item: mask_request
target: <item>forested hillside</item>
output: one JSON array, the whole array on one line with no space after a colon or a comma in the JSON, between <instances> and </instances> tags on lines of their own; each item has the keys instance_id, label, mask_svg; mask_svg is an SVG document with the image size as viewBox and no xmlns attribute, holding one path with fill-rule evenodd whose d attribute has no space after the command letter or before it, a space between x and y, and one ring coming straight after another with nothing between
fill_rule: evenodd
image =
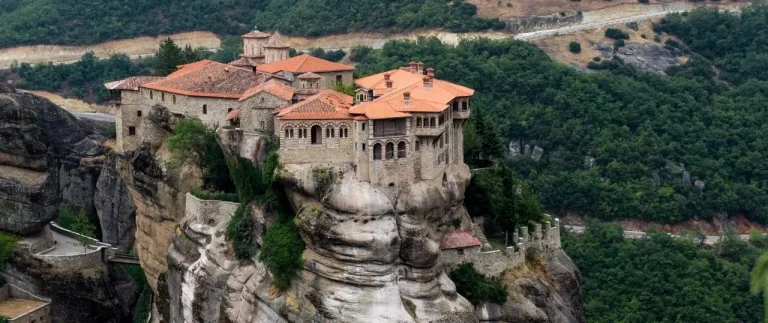
<instances>
[{"instance_id":1,"label":"forested hillside","mask_svg":"<svg viewBox=\"0 0 768 323\"><path fill-rule=\"evenodd\" d=\"M239 35L251 30L256 24L260 29L277 30L285 34L307 36L316 36L354 31L401 31L427 27L444 28L454 31L462 31L503 28L504 24L495 19L491 20L476 18L476 6L459 0L450 1L438 0L394 0L390 1L360 0L353 3L337 0L271 0L263 1L241 0L198 0L176 1L146 0L0 0L0 48L28 44L64 44L73 45L94 43L110 40L197 30L211 31L221 35Z\"/></svg>"},{"instance_id":2,"label":"forested hillside","mask_svg":"<svg viewBox=\"0 0 768 323\"><path fill-rule=\"evenodd\" d=\"M586 233L578 238L563 232L563 248L578 266L582 276L582 289L587 319L590 323L615 322L640 323L655 322L762 322L763 305L760 295L750 295L750 272L755 261L767 248L765 235L755 234L749 242L742 242L735 236L727 238L711 249L703 249L693 235L690 239L677 239L661 233L653 233L646 239L623 239L620 226L590 223Z\"/></svg>"},{"instance_id":3,"label":"forested hillside","mask_svg":"<svg viewBox=\"0 0 768 323\"><path fill-rule=\"evenodd\" d=\"M583 215L605 219L634 217L663 222L676 222L698 216L708 218L718 211L744 214L750 219L766 222L768 199L768 83L763 70L738 69L741 82L729 84L711 79L712 71L705 56L673 71L666 77L639 72L620 63L606 64L606 70L595 73L585 73L552 61L543 52L523 42L482 40L466 41L455 47L443 45L436 39L423 39L416 42L391 42L361 58L358 70L363 74L386 70L416 59L436 68L436 75L477 89L473 112L482 111L499 125L503 138L530 141L546 150L544 156L538 163L529 158L508 159L508 164L526 180L548 210L555 212L576 211ZM746 19L768 20L768 10L761 8L752 12L746 11L744 21L733 14L701 10L690 14L682 24L693 28L699 16L717 15L731 21L725 28L738 28L742 24L754 24ZM734 38L732 53L749 53L748 47L766 37L767 29L762 28L751 33L719 33ZM702 180L706 186L702 191L683 179L689 173L691 181ZM594 167L585 167L585 156L595 158Z\"/></svg>"}]
</instances>

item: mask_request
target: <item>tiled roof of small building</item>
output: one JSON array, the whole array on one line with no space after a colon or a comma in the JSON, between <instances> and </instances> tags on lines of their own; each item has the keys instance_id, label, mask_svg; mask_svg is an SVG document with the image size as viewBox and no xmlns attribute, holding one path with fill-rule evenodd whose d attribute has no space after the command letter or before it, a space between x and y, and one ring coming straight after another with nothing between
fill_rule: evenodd
<instances>
[{"instance_id":1,"label":"tiled roof of small building","mask_svg":"<svg viewBox=\"0 0 768 323\"><path fill-rule=\"evenodd\" d=\"M268 73L275 73L283 71L295 73L300 73L315 72L313 73L340 71L350 71L354 70L354 67L321 59L307 54L303 54L289 59L257 66L257 70Z\"/></svg>"},{"instance_id":2,"label":"tiled roof of small building","mask_svg":"<svg viewBox=\"0 0 768 323\"><path fill-rule=\"evenodd\" d=\"M441 250L452 249L467 248L481 246L481 244L479 240L466 231L454 231L446 234L440 246Z\"/></svg>"},{"instance_id":3,"label":"tiled roof of small building","mask_svg":"<svg viewBox=\"0 0 768 323\"><path fill-rule=\"evenodd\" d=\"M259 30L255 30L240 36L243 38L268 38L272 36L272 34L264 32L258 31Z\"/></svg>"},{"instance_id":4,"label":"tiled roof of small building","mask_svg":"<svg viewBox=\"0 0 768 323\"><path fill-rule=\"evenodd\" d=\"M296 89L290 86L284 84L278 81L271 80L251 88L246 91L238 101L242 101L247 99L257 94L265 91L279 97L289 101L293 98Z\"/></svg>"},{"instance_id":5,"label":"tiled roof of small building","mask_svg":"<svg viewBox=\"0 0 768 323\"><path fill-rule=\"evenodd\" d=\"M287 107L281 110L277 113L277 117L282 120L341 120L352 119L352 116L348 113L348 109L352 106L353 101L353 97L331 90L325 90L302 101Z\"/></svg>"},{"instance_id":6,"label":"tiled roof of small building","mask_svg":"<svg viewBox=\"0 0 768 323\"><path fill-rule=\"evenodd\" d=\"M361 87L372 90L376 96L385 95L387 89L386 87L385 74L389 74L390 79L392 82L392 92L408 89L415 94L417 88L423 87L423 79L424 75L420 73L413 73L406 69L395 69L355 80L355 83ZM464 97L471 96L475 93L473 89L449 82L435 79L433 79L433 89L436 89L440 92L431 93L429 97L434 97L433 101L443 101L447 102L457 97Z\"/></svg>"},{"instance_id":7,"label":"tiled roof of small building","mask_svg":"<svg viewBox=\"0 0 768 323\"><path fill-rule=\"evenodd\" d=\"M141 86L150 89L191 96L225 98L238 99L249 89L275 76L267 73L255 73L251 70L206 60L200 61L180 66L179 70L169 75L165 79L145 84Z\"/></svg>"},{"instance_id":8,"label":"tiled roof of small building","mask_svg":"<svg viewBox=\"0 0 768 323\"><path fill-rule=\"evenodd\" d=\"M319 79L323 77L313 72L312 72L308 72L298 76L299 79Z\"/></svg>"},{"instance_id":9,"label":"tiled roof of small building","mask_svg":"<svg viewBox=\"0 0 768 323\"><path fill-rule=\"evenodd\" d=\"M264 60L263 56L258 58L254 57L245 57L245 56L229 63L229 65L231 65L241 67L247 67L251 68L255 67L264 62Z\"/></svg>"},{"instance_id":10,"label":"tiled roof of small building","mask_svg":"<svg viewBox=\"0 0 768 323\"><path fill-rule=\"evenodd\" d=\"M230 120L235 119L240 117L241 112L242 111L238 108L229 112L226 116L226 120Z\"/></svg>"},{"instance_id":11,"label":"tiled roof of small building","mask_svg":"<svg viewBox=\"0 0 768 323\"><path fill-rule=\"evenodd\" d=\"M125 79L117 81L110 82L104 84L105 88L112 90L127 90L138 91L139 87L144 84L157 81L164 79L164 77L150 76L137 76L133 77L129 77Z\"/></svg>"}]
</instances>

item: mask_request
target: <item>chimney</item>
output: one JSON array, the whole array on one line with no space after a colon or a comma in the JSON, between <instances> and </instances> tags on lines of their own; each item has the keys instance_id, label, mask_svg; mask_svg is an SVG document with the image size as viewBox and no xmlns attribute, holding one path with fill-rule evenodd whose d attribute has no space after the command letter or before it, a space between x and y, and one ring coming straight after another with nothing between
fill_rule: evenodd
<instances>
[{"instance_id":1,"label":"chimney","mask_svg":"<svg viewBox=\"0 0 768 323\"><path fill-rule=\"evenodd\" d=\"M204 87L203 92L207 92L206 93L210 92L212 80L212 77L209 75L205 81L203 87Z\"/></svg>"},{"instance_id":2,"label":"chimney","mask_svg":"<svg viewBox=\"0 0 768 323\"><path fill-rule=\"evenodd\" d=\"M426 90L431 90L432 86L432 78L428 76L424 76L426 77L423 77L423 84Z\"/></svg>"},{"instance_id":3,"label":"chimney","mask_svg":"<svg viewBox=\"0 0 768 323\"><path fill-rule=\"evenodd\" d=\"M434 68L428 68L427 71L427 76L433 78L434 78L434 72L435 72Z\"/></svg>"},{"instance_id":4,"label":"chimney","mask_svg":"<svg viewBox=\"0 0 768 323\"><path fill-rule=\"evenodd\" d=\"M392 92L393 82L392 80L386 80L386 94L390 94Z\"/></svg>"},{"instance_id":5,"label":"chimney","mask_svg":"<svg viewBox=\"0 0 768 323\"><path fill-rule=\"evenodd\" d=\"M424 63L422 62L418 62L417 65L417 71L419 74L423 74L424 72Z\"/></svg>"},{"instance_id":6,"label":"chimney","mask_svg":"<svg viewBox=\"0 0 768 323\"><path fill-rule=\"evenodd\" d=\"M404 92L403 95L404 100L404 104L407 108L410 104L410 92Z\"/></svg>"},{"instance_id":7,"label":"chimney","mask_svg":"<svg viewBox=\"0 0 768 323\"><path fill-rule=\"evenodd\" d=\"M410 72L415 73L417 72L417 63L415 61L411 61L410 64Z\"/></svg>"}]
</instances>

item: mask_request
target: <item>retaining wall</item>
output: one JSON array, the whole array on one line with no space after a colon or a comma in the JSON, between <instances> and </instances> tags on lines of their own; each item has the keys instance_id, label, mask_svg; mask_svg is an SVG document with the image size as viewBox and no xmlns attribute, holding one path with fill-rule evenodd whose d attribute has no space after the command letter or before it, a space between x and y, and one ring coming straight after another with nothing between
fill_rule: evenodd
<instances>
[{"instance_id":1,"label":"retaining wall","mask_svg":"<svg viewBox=\"0 0 768 323\"><path fill-rule=\"evenodd\" d=\"M240 205L240 203L216 200L203 200L196 197L189 193L186 194L185 213L184 221L190 221L193 223L202 223L207 224L212 227L216 224L211 222L222 218L222 215L231 217Z\"/></svg>"},{"instance_id":2,"label":"retaining wall","mask_svg":"<svg viewBox=\"0 0 768 323\"><path fill-rule=\"evenodd\" d=\"M534 230L530 234L527 227L522 227L512 234L511 241L517 241L517 245L508 247L502 250L497 250L482 252L466 252L462 255L455 253L441 252L441 260L445 269L449 272L464 263L472 263L477 271L485 275L492 276L499 276L506 269L515 267L524 263L526 251L531 248L535 248L545 251L556 250L561 248L559 225L559 219L555 219L555 223L546 222L534 225Z\"/></svg>"}]
</instances>

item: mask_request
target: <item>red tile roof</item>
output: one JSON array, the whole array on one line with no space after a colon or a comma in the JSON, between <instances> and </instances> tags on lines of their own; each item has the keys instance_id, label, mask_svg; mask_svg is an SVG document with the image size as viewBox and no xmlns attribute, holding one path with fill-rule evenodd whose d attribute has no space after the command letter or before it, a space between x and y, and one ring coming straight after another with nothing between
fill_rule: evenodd
<instances>
[{"instance_id":1,"label":"red tile roof","mask_svg":"<svg viewBox=\"0 0 768 323\"><path fill-rule=\"evenodd\" d=\"M226 120L230 120L241 117L240 116L241 111L239 108L229 112L226 116Z\"/></svg>"},{"instance_id":2,"label":"red tile roof","mask_svg":"<svg viewBox=\"0 0 768 323\"><path fill-rule=\"evenodd\" d=\"M277 117L282 120L347 120L353 117L347 112L353 103L353 97L331 90L325 90L304 100L287 107L277 112Z\"/></svg>"},{"instance_id":3,"label":"red tile roof","mask_svg":"<svg viewBox=\"0 0 768 323\"><path fill-rule=\"evenodd\" d=\"M415 94L417 88L423 88L423 81L424 75L420 73L413 73L408 70L397 69L358 79L354 82L359 86L374 91L375 96L385 95L386 91L385 74L389 74L390 78L393 82L393 92L407 89ZM431 101L448 102L457 97L464 97L471 96L475 93L473 89L445 81L433 79L433 89L439 90L438 99L434 93L429 96L436 98Z\"/></svg>"},{"instance_id":4,"label":"red tile roof","mask_svg":"<svg viewBox=\"0 0 768 323\"><path fill-rule=\"evenodd\" d=\"M440 246L441 250L465 248L481 246L481 244L479 240L466 231L454 231L446 234Z\"/></svg>"},{"instance_id":5,"label":"red tile roof","mask_svg":"<svg viewBox=\"0 0 768 323\"><path fill-rule=\"evenodd\" d=\"M141 85L145 88L191 96L225 98L238 99L249 89L268 80L275 76L267 73L255 73L249 69L241 68L207 60L200 61L180 66L180 69L161 80Z\"/></svg>"},{"instance_id":6,"label":"red tile roof","mask_svg":"<svg viewBox=\"0 0 768 323\"><path fill-rule=\"evenodd\" d=\"M268 38L272 36L272 34L264 32L258 31L259 30L255 30L240 36L243 38Z\"/></svg>"},{"instance_id":7,"label":"red tile roof","mask_svg":"<svg viewBox=\"0 0 768 323\"><path fill-rule=\"evenodd\" d=\"M164 77L148 76L138 76L134 77L130 77L122 80L110 82L104 84L105 88L112 90L127 90L138 91L139 87L144 84L164 79Z\"/></svg>"},{"instance_id":8,"label":"red tile roof","mask_svg":"<svg viewBox=\"0 0 768 323\"><path fill-rule=\"evenodd\" d=\"M229 63L229 65L252 68L257 66L258 65L263 63L264 61L263 57L245 57L245 56Z\"/></svg>"},{"instance_id":9,"label":"red tile roof","mask_svg":"<svg viewBox=\"0 0 768 323\"><path fill-rule=\"evenodd\" d=\"M247 99L261 92L265 91L274 95L282 98L286 100L291 101L296 91L296 89L290 86L284 84L278 81L271 80L251 88L246 91L238 101L242 101Z\"/></svg>"},{"instance_id":10,"label":"red tile roof","mask_svg":"<svg viewBox=\"0 0 768 323\"><path fill-rule=\"evenodd\" d=\"M354 67L321 59L307 54L303 54L286 60L260 65L257 68L258 71L269 73L275 73L283 71L295 73L300 73L315 72L313 73L340 71L350 71L354 70Z\"/></svg>"}]
</instances>

